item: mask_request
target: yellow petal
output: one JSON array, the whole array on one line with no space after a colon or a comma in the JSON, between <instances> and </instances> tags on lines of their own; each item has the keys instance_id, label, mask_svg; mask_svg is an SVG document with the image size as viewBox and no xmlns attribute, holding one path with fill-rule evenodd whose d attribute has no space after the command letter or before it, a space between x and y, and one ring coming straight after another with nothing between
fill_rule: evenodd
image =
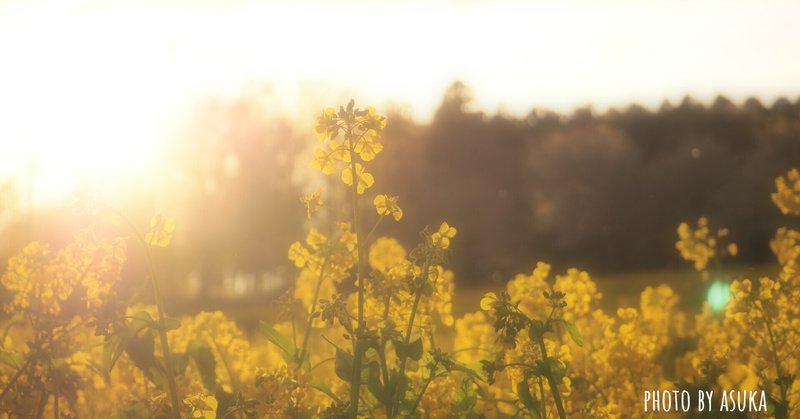
<instances>
[{"instance_id":1,"label":"yellow petal","mask_svg":"<svg viewBox=\"0 0 800 419\"><path fill-rule=\"evenodd\" d=\"M495 293L491 292L489 292L484 295L480 302L480 308L486 311L490 311L495 301L497 301L497 297Z\"/></svg>"}]
</instances>

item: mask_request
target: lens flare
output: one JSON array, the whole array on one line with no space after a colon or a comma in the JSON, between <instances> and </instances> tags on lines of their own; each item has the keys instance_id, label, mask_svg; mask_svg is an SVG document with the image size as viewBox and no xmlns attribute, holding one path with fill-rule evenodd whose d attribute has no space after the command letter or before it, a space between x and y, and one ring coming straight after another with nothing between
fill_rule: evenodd
<instances>
[{"instance_id":1,"label":"lens flare","mask_svg":"<svg viewBox=\"0 0 800 419\"><path fill-rule=\"evenodd\" d=\"M710 306L713 311L721 311L727 304L730 298L730 291L727 282L720 280L716 280L711 285L707 293L707 300Z\"/></svg>"}]
</instances>

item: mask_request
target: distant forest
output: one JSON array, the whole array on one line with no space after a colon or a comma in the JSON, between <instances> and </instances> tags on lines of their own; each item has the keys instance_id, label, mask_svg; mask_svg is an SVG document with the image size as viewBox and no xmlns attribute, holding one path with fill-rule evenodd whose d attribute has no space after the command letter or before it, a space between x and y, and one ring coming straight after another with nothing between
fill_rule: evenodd
<instances>
[{"instance_id":1,"label":"distant forest","mask_svg":"<svg viewBox=\"0 0 800 419\"><path fill-rule=\"evenodd\" d=\"M709 216L713 226L727 226L740 247L740 262L748 264L766 263L770 258L768 242L775 228L793 220L783 217L770 200L775 177L800 163L800 103L782 99L766 105L752 98L739 105L721 96L707 107L687 98L675 106L666 102L655 113L636 105L599 114L586 107L568 115L535 109L522 119L500 115L492 116L465 110L470 99L467 87L457 83L447 91L442 104L429 126L390 116L385 149L377 169L378 188L398 194L409 215L403 225L395 227L395 233L411 241L420 227L446 219L459 228L452 262L461 281L470 282L505 279L517 272L529 270L538 259L561 266L576 266L599 273L683 266L674 249L677 225L683 220L694 222L699 216Z\"/></svg>"}]
</instances>

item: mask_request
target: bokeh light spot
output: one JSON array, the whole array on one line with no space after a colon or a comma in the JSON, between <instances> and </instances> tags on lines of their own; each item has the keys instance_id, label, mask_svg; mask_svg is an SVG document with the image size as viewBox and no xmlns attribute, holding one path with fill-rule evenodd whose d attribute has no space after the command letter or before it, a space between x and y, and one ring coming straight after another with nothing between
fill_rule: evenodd
<instances>
[{"instance_id":1,"label":"bokeh light spot","mask_svg":"<svg viewBox=\"0 0 800 419\"><path fill-rule=\"evenodd\" d=\"M730 293L728 285L726 281L716 280L711 285L707 293L707 300L710 306L713 311L720 311L726 306L730 298Z\"/></svg>"}]
</instances>

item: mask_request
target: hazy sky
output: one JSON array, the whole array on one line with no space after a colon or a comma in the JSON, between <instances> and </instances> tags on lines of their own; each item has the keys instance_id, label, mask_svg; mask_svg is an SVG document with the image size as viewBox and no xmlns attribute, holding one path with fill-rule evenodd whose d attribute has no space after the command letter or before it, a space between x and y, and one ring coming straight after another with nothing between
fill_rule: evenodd
<instances>
[{"instance_id":1,"label":"hazy sky","mask_svg":"<svg viewBox=\"0 0 800 419\"><path fill-rule=\"evenodd\" d=\"M636 102L656 107L665 97L677 102L685 93L707 101L721 92L737 101L753 95L769 101L783 94L795 98L800 94L799 1L622 1L604 0L580 1L336 2L192 1L60 1L0 0L0 167L0 174L19 172L22 162L33 157L42 177L51 176L48 188L63 189L73 181L62 173L89 175L135 173L152 163L154 151L196 97L209 93L232 97L247 87L269 82L288 113L301 120L310 120L318 106L334 104L348 96L380 106L399 103L420 119L427 119L439 103L445 88L456 79L472 87L478 109L524 114L534 106L566 111L589 102L599 109Z\"/></svg>"}]
</instances>

